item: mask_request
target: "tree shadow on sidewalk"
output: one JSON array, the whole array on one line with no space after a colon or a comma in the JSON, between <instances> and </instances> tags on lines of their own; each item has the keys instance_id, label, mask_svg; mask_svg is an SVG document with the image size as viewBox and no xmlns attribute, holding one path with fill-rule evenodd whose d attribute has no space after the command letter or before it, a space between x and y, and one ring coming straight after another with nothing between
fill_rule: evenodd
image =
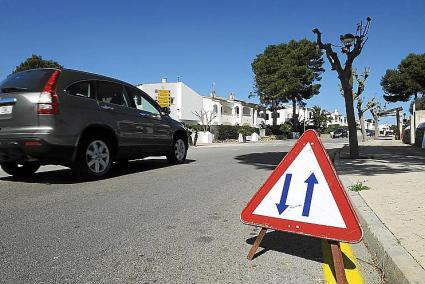
<instances>
[{"instance_id":1,"label":"tree shadow on sidewalk","mask_svg":"<svg viewBox=\"0 0 425 284\"><path fill-rule=\"evenodd\" d=\"M419 149L412 146L361 146L360 151L362 156L369 157L366 159L348 159L347 149L343 149L337 169L339 174L349 174L371 176L386 174L408 173L415 172L424 172L425 168L425 151Z\"/></svg>"}]
</instances>

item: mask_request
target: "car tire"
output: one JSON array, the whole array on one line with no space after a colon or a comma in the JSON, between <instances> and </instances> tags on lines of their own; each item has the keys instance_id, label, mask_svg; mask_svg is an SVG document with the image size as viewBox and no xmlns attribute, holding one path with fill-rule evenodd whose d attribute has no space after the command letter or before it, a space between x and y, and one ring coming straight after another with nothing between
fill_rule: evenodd
<instances>
[{"instance_id":1,"label":"car tire","mask_svg":"<svg viewBox=\"0 0 425 284\"><path fill-rule=\"evenodd\" d=\"M10 162L3 162L5 163L1 163L1 167L4 171L10 175L19 177L30 176L34 174L40 167L40 164L36 162L25 162L21 164L20 163Z\"/></svg>"},{"instance_id":2,"label":"car tire","mask_svg":"<svg viewBox=\"0 0 425 284\"><path fill-rule=\"evenodd\" d=\"M182 138L177 137L173 142L172 148L169 154L166 156L168 161L172 164L181 164L185 162L187 154L187 148L186 144Z\"/></svg>"},{"instance_id":3,"label":"car tire","mask_svg":"<svg viewBox=\"0 0 425 284\"><path fill-rule=\"evenodd\" d=\"M87 180L94 180L101 179L107 177L110 173L113 162L111 142L107 137L101 136L93 136L95 137L90 137L83 140L78 149L77 156L75 161L72 167L72 169L77 176Z\"/></svg>"}]
</instances>

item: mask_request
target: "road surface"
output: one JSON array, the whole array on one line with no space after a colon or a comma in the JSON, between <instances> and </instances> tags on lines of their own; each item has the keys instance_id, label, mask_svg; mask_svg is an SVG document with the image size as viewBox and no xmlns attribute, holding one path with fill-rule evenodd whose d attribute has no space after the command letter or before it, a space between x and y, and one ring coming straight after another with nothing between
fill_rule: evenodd
<instances>
[{"instance_id":1,"label":"road surface","mask_svg":"<svg viewBox=\"0 0 425 284\"><path fill-rule=\"evenodd\" d=\"M294 141L286 141L277 143L224 145L193 147L189 151L187 164L172 166L162 157L131 162L128 168L115 168L111 178L94 182L82 182L75 180L68 169L54 166L43 167L33 178L22 180L13 179L0 170L0 283L7 283L124 283L326 283L323 270L326 265L326 247L317 239L277 232L269 232L263 241L255 259L248 262L246 255L260 229L241 224L239 217L241 211L247 202L258 189L290 148ZM364 245L360 244L351 246L357 261L346 259L349 269L361 271L366 283L380 283L380 276L371 264L372 260ZM341 140L335 140L325 144L328 149L341 147Z\"/></svg>"}]
</instances>

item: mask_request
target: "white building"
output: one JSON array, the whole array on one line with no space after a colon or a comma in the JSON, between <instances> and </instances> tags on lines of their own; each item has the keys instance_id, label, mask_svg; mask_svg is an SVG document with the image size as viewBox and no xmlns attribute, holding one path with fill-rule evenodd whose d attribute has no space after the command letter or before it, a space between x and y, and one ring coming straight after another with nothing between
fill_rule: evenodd
<instances>
[{"instance_id":1,"label":"white building","mask_svg":"<svg viewBox=\"0 0 425 284\"><path fill-rule=\"evenodd\" d=\"M190 125L200 123L200 118L194 113L206 112L208 116L214 115L210 125L248 125L252 127L258 127L263 124L273 125L272 112L268 110L264 112L255 104L236 99L235 94L230 93L228 98L220 97L216 95L215 91L211 92L210 96L202 96L182 82L168 83L166 79L162 79L160 83L155 83L143 84L136 86L145 92L155 100L157 100L157 95L159 90L166 90L170 91L171 102L170 109L170 116L176 120ZM277 124L280 125L292 119L292 106L287 105L277 111ZM297 105L297 112L299 121L306 121L306 125L312 124L313 110ZM332 113L328 113L331 120L328 125L338 124L342 126L347 126L347 119L336 110Z\"/></svg>"},{"instance_id":2,"label":"white building","mask_svg":"<svg viewBox=\"0 0 425 284\"><path fill-rule=\"evenodd\" d=\"M389 124L379 124L378 126L379 130L379 134L382 135L386 135L387 133L391 133L390 126Z\"/></svg>"},{"instance_id":3,"label":"white building","mask_svg":"<svg viewBox=\"0 0 425 284\"><path fill-rule=\"evenodd\" d=\"M337 109L335 109L334 112L328 114L328 117L330 117L331 121L327 123L327 126L332 125L348 126L347 118L341 114L339 113Z\"/></svg>"},{"instance_id":4,"label":"white building","mask_svg":"<svg viewBox=\"0 0 425 284\"><path fill-rule=\"evenodd\" d=\"M212 121L211 125L248 125L252 127L258 127L264 120L259 115L259 111L256 109L257 105L236 99L234 94L230 93L229 97L225 98L216 96L214 90L209 97L203 97L203 107L206 112L215 114L215 117Z\"/></svg>"},{"instance_id":5,"label":"white building","mask_svg":"<svg viewBox=\"0 0 425 284\"><path fill-rule=\"evenodd\" d=\"M199 117L194 113L199 113L203 110L207 112L208 116L213 113L214 118L211 125L248 125L254 127L258 127L264 119L259 117L259 113L256 109L257 105L236 99L234 94L230 93L229 98L217 97L214 91L207 97L203 97L195 91L182 82L170 83L166 79L162 79L161 83L155 83L143 84L136 86L145 92L155 100L157 100L158 90L169 90L171 98L170 115L175 120L189 124L195 124L200 123Z\"/></svg>"},{"instance_id":6,"label":"white building","mask_svg":"<svg viewBox=\"0 0 425 284\"><path fill-rule=\"evenodd\" d=\"M365 129L368 130L373 130L374 132L375 128L375 123L373 119L366 119L365 122ZM356 121L358 126L360 127L360 125L359 121Z\"/></svg>"},{"instance_id":7,"label":"white building","mask_svg":"<svg viewBox=\"0 0 425 284\"><path fill-rule=\"evenodd\" d=\"M293 115L293 110L292 106L286 105L285 106L277 111L277 125L279 125L291 120ZM312 109L303 107L301 107L297 105L296 112L298 116L298 120L300 121L304 121L305 120L307 125L311 124L312 115L313 113ZM272 125L273 123L272 112L268 110L266 112L265 118L267 126L268 125Z\"/></svg>"},{"instance_id":8,"label":"white building","mask_svg":"<svg viewBox=\"0 0 425 284\"><path fill-rule=\"evenodd\" d=\"M201 110L203 106L203 100L201 96L196 92L182 82L169 83L166 79L162 79L160 83L143 84L136 86L145 92L155 100L157 99L158 90L169 90L171 98L170 112L170 116L175 120L189 124L194 124L198 123L198 119L194 113Z\"/></svg>"}]
</instances>

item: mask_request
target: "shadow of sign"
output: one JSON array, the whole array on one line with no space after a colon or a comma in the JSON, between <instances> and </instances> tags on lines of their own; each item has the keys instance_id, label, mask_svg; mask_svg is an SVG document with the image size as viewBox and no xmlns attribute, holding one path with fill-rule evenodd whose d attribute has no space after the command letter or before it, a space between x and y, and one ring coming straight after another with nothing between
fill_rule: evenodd
<instances>
[{"instance_id":1,"label":"shadow of sign","mask_svg":"<svg viewBox=\"0 0 425 284\"><path fill-rule=\"evenodd\" d=\"M293 234L277 231L269 231L264 237L260 245L262 249L255 254L253 259L254 259L270 251L274 251L294 256L324 264L328 264L335 276L335 271L331 254L330 246L328 244L326 240L300 235ZM351 270L356 269L356 265L342 252L345 269ZM256 239L256 235L246 240L246 244L253 245Z\"/></svg>"}]
</instances>

